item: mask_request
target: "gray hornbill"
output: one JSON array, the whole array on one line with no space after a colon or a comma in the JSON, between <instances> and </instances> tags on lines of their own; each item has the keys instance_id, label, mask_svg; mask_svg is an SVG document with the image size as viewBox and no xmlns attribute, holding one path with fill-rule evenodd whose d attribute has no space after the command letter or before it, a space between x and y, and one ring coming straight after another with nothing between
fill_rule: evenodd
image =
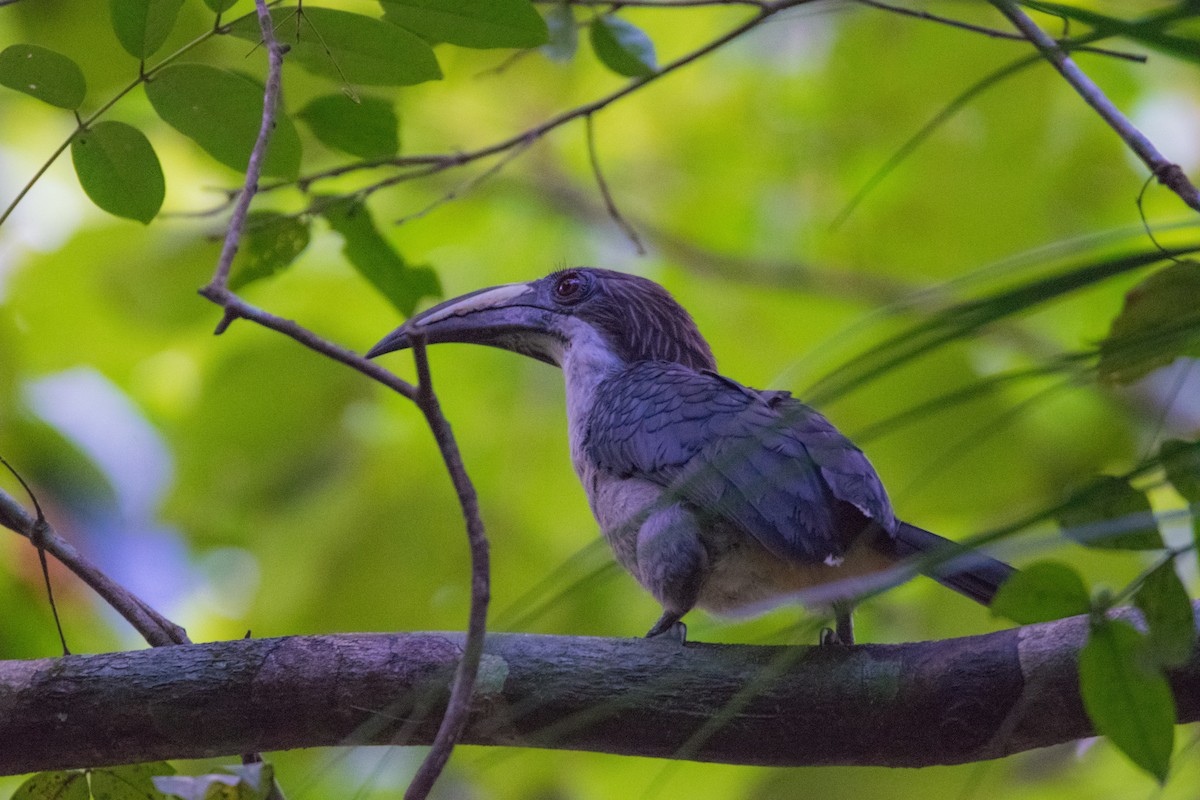
<instances>
[{"instance_id":1,"label":"gray hornbill","mask_svg":"<svg viewBox=\"0 0 1200 800\"><path fill-rule=\"evenodd\" d=\"M442 303L408 320L367 352L369 358L410 347L418 335L428 343L467 342L503 348L561 367L565 378L571 457L593 512L618 561L662 604L664 612L647 636L671 631L683 638L682 616L695 606L719 613L759 610L815 585L885 569L904 557L956 547L946 539L896 519L879 477L862 452L821 415L784 392L753 390L719 374L710 348L685 309L662 287L647 279L603 269L574 267L531 282L482 289ZM964 551L929 574L941 583L986 606L1014 569L986 556ZM837 641L852 642L849 607L835 604Z\"/></svg>"}]
</instances>

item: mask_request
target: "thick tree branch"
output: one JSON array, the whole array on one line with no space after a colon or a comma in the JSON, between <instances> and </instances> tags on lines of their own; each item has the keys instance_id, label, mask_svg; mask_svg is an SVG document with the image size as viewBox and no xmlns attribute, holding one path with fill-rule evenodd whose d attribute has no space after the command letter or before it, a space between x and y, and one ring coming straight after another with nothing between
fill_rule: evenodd
<instances>
[{"instance_id":1,"label":"thick tree branch","mask_svg":"<svg viewBox=\"0 0 1200 800\"><path fill-rule=\"evenodd\" d=\"M1077 739L1094 733L1080 702L1075 658L1087 635L1087 618L1078 617L978 636L923 643L842 647L763 647L515 634L489 634L463 743L576 750L672 758L686 745L691 760L766 765L878 765L911 767L979 761ZM429 744L435 735L465 638L457 633L339 635L238 641L59 659L0 662L0 773L233 754L252 748L267 750L363 744ZM1200 720L1200 655L1198 651L1189 663L1171 674L1180 723ZM708 735L693 737L736 697L741 707Z\"/></svg>"}]
</instances>

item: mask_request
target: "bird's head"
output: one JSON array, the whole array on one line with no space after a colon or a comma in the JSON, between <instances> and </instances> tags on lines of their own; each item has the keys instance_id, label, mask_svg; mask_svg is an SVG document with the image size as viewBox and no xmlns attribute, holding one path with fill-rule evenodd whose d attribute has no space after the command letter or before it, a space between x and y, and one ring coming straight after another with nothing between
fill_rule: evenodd
<instances>
[{"instance_id":1,"label":"bird's head","mask_svg":"<svg viewBox=\"0 0 1200 800\"><path fill-rule=\"evenodd\" d=\"M429 343L458 342L484 344L520 353L560 366L573 347L603 347L613 357L625 363L650 360L680 363L698 370L716 368L712 352L687 311L662 287L648 279L609 270L580 267L558 271L535 281L486 288L445 301L413 317L378 343L366 354L368 358L411 347L416 336Z\"/></svg>"}]
</instances>

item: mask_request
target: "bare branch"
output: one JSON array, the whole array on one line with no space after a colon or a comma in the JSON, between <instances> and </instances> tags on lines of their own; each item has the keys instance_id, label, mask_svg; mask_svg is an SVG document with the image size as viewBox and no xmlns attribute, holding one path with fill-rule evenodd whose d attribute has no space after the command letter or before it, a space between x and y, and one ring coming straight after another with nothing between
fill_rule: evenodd
<instances>
[{"instance_id":1,"label":"bare branch","mask_svg":"<svg viewBox=\"0 0 1200 800\"><path fill-rule=\"evenodd\" d=\"M259 131L248 161L244 185L238 197L229 223L227 227L215 273L208 287L217 290L226 288L233 260L236 255L250 204L258 189L258 184L269 141L276 123L276 116L281 88L281 77L284 50L275 39L271 17L265 0L255 0L255 7L262 36L268 55L268 73L264 91L263 110Z\"/></svg>"},{"instance_id":2,"label":"bare branch","mask_svg":"<svg viewBox=\"0 0 1200 800\"><path fill-rule=\"evenodd\" d=\"M16 533L32 540L36 532L43 548L90 586L108 604L130 623L149 644L155 647L189 642L184 629L162 616L144 601L108 577L59 534L49 522L39 526L38 521L31 517L19 503L4 491L0 489L0 523Z\"/></svg>"},{"instance_id":3,"label":"bare branch","mask_svg":"<svg viewBox=\"0 0 1200 800\"><path fill-rule=\"evenodd\" d=\"M1190 181L1180 166L1168 160L1153 144L1107 97L1103 92L1076 64L1057 42L1047 34L1012 0L991 0L992 4L1025 36L1083 98L1113 129L1129 147L1147 166L1158 181L1172 190L1192 209L1200 212L1200 192Z\"/></svg>"},{"instance_id":4,"label":"bare branch","mask_svg":"<svg viewBox=\"0 0 1200 800\"><path fill-rule=\"evenodd\" d=\"M976 762L1094 735L1078 691L1077 654L1087 637L1086 616L952 640L839 648L792 646L765 647L519 634L489 634L463 743L589 751L676 759L691 739L686 757L698 761L784 766L839 764L908 767ZM426 744L434 740L451 676L459 665L466 640L459 633L358 634L236 641L123 653L0 663L0 773L233 754L254 747L270 750L354 744ZM1169 673L1180 723L1200 720L1200 650L1186 665ZM736 697L744 704L708 735L696 737ZM745 698L747 685L759 690Z\"/></svg>"},{"instance_id":5,"label":"bare branch","mask_svg":"<svg viewBox=\"0 0 1200 800\"><path fill-rule=\"evenodd\" d=\"M595 142L594 127L594 115L588 115L585 119L586 138L589 160L597 186L601 194L608 215L630 240L639 255L646 255L646 250L635 229L620 212L616 205L603 174L601 168Z\"/></svg>"},{"instance_id":6,"label":"bare branch","mask_svg":"<svg viewBox=\"0 0 1200 800\"><path fill-rule=\"evenodd\" d=\"M929 12L886 3L879 0L854 0L863 5L901 15L932 22L994 38L1016 41L1028 41L1024 35L973 24ZM1145 63L1148 58L1144 55L1085 45L1072 46L1071 41L1059 41L1059 45L1065 49L1077 52L1086 52L1121 59L1138 63Z\"/></svg>"},{"instance_id":7,"label":"bare branch","mask_svg":"<svg viewBox=\"0 0 1200 800\"><path fill-rule=\"evenodd\" d=\"M456 442L433 389L424 340L414 340L413 352L419 379L416 401L427 419L453 483L465 521L471 557L471 602L467 632L446 709L430 750L418 769L405 794L405 800L419 800L426 797L442 771L468 722L477 678L483 653L487 611L490 598L489 546L479 510L476 492L465 469Z\"/></svg>"}]
</instances>

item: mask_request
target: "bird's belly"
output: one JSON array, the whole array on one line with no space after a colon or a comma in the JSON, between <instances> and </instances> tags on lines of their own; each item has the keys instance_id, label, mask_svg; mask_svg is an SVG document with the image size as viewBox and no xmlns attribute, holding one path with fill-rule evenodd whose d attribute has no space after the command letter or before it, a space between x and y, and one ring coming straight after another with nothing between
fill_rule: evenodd
<instances>
[{"instance_id":1,"label":"bird's belly","mask_svg":"<svg viewBox=\"0 0 1200 800\"><path fill-rule=\"evenodd\" d=\"M877 572L895 563L870 544L863 542L855 543L840 564L808 563L783 559L773 554L746 533L732 538L727 534L719 539L735 541L727 552L716 554L696 604L708 612L730 616L751 616L763 613L778 605L799 600L795 595L803 590L824 584Z\"/></svg>"}]
</instances>

